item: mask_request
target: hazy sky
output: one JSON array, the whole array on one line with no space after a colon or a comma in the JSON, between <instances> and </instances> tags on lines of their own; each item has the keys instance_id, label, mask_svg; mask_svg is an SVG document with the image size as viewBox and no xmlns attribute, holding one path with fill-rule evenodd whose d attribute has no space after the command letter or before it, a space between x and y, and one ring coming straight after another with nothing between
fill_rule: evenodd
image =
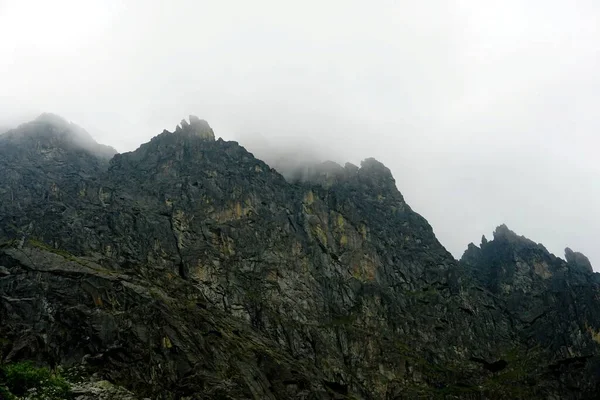
<instances>
[{"instance_id":1,"label":"hazy sky","mask_svg":"<svg viewBox=\"0 0 600 400\"><path fill-rule=\"evenodd\" d=\"M600 159L600 4L597 0L347 1L234 1L0 0L0 127L46 111L62 115L86 128L98 141L128 152L191 113L208 120L218 136L239 141L251 150L265 140L272 146L315 151L318 157L357 163L367 157L376 157L392 170L399 188L411 206L429 220L441 242L458 258L471 240L478 244L482 233L490 237L495 226L504 223L517 232L543 244L561 258L566 245L589 256L600 271Z\"/></svg>"}]
</instances>

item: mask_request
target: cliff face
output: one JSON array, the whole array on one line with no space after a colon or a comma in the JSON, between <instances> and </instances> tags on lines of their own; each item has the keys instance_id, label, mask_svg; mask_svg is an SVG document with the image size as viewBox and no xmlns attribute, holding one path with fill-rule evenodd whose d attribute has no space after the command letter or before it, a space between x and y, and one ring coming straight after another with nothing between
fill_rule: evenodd
<instances>
[{"instance_id":1,"label":"cliff face","mask_svg":"<svg viewBox=\"0 0 600 400\"><path fill-rule=\"evenodd\" d=\"M575 391L564 397L587 396L591 398L600 378L600 365L598 361L598 345L600 341L600 310L598 306L600 274L593 273L588 258L567 248L565 261L549 253L544 246L514 233L503 225L495 229L493 242L483 241L479 249L472 244L462 257L461 262L480 285L501 299L513 321L515 331L527 348L539 348L544 350L544 357L536 369L555 384L558 382Z\"/></svg>"},{"instance_id":2,"label":"cliff face","mask_svg":"<svg viewBox=\"0 0 600 400\"><path fill-rule=\"evenodd\" d=\"M360 166L324 164L292 183L236 143L217 140L207 123L192 116L173 132L165 131L132 153L120 154L89 141L81 129L47 116L0 136L0 299L0 335L4 362L29 359L74 371L84 379L106 379L141 396L157 398L211 398L302 399L357 398L370 399L455 398L591 398L599 388L600 282L584 255L567 250L566 262L550 254L542 247L499 226L493 241L469 248L459 263L437 241L429 224L406 204L388 168L371 158Z\"/></svg>"}]
</instances>

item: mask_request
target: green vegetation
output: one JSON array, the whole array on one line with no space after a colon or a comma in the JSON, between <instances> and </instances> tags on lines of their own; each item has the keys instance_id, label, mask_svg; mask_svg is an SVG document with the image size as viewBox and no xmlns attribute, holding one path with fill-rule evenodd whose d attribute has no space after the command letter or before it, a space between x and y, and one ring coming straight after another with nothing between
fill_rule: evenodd
<instances>
[{"instance_id":1,"label":"green vegetation","mask_svg":"<svg viewBox=\"0 0 600 400\"><path fill-rule=\"evenodd\" d=\"M68 260L78 262L76 257L70 253L64 250L55 248L41 241L36 239L31 238L27 240L29 244L42 250L45 250L63 257Z\"/></svg>"},{"instance_id":2,"label":"green vegetation","mask_svg":"<svg viewBox=\"0 0 600 400\"><path fill-rule=\"evenodd\" d=\"M540 359L543 359L542 351L538 346L531 349L514 348L510 349L504 353L502 358L508 362L508 366L500 372L494 374L490 374L486 380L481 384L487 393L504 393L514 399L518 399L539 398L540 394L536 392L537 388L533 383L539 380L536 370Z\"/></svg>"},{"instance_id":3,"label":"green vegetation","mask_svg":"<svg viewBox=\"0 0 600 400\"><path fill-rule=\"evenodd\" d=\"M69 385L60 374L51 372L48 368L37 367L30 362L19 362L0 366L0 399L13 400L23 399L32 400L62 400L71 398L71 391Z\"/></svg>"},{"instance_id":4,"label":"green vegetation","mask_svg":"<svg viewBox=\"0 0 600 400\"><path fill-rule=\"evenodd\" d=\"M85 267L90 267L87 262L84 261L72 254L65 250L53 247L42 241L35 239L31 238L26 241L29 245L42 250L47 251L62 257L69 261L71 261ZM112 274L116 273L113 271L104 269L100 270L97 268L92 268L98 271Z\"/></svg>"}]
</instances>

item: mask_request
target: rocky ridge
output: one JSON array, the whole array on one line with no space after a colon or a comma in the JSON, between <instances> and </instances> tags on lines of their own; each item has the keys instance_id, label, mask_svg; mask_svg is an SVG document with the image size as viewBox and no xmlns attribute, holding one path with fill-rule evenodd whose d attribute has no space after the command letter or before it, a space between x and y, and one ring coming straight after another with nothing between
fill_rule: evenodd
<instances>
[{"instance_id":1,"label":"rocky ridge","mask_svg":"<svg viewBox=\"0 0 600 400\"><path fill-rule=\"evenodd\" d=\"M165 131L135 151L122 154L94 142L82 129L48 115L0 135L0 252L0 340L3 363L26 359L77 372L82 379L106 380L137 396L154 398L361 399L464 398L474 399L555 398L591 399L600 388L600 281L586 257L567 248L564 260L500 225L492 240L469 246L460 262L454 259L437 240L430 225L405 202L388 168L371 158L359 166L324 163L292 183L236 143L217 139L207 122L192 116L171 132Z\"/></svg>"}]
</instances>

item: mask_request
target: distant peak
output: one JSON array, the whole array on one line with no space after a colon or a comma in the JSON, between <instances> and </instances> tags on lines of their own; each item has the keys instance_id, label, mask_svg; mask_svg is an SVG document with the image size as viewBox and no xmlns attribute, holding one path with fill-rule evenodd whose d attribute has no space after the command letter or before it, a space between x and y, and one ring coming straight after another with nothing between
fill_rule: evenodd
<instances>
[{"instance_id":1,"label":"distant peak","mask_svg":"<svg viewBox=\"0 0 600 400\"><path fill-rule=\"evenodd\" d=\"M49 124L54 126L64 128L68 128L71 124L64 118L56 114L50 113L43 113L37 117L33 122L44 123Z\"/></svg>"},{"instance_id":2,"label":"distant peak","mask_svg":"<svg viewBox=\"0 0 600 400\"><path fill-rule=\"evenodd\" d=\"M101 158L108 159L112 158L117 152L113 147L98 144L86 130L62 117L56 114L50 113L43 113L33 120L29 122L22 124L7 133L6 139L15 140L23 145L28 139L43 140L48 146L71 148L80 148L90 152Z\"/></svg>"},{"instance_id":3,"label":"distant peak","mask_svg":"<svg viewBox=\"0 0 600 400\"><path fill-rule=\"evenodd\" d=\"M370 157L365 159L361 162L361 168L382 171L380 172L391 174L390 170L382 163L374 158Z\"/></svg>"},{"instance_id":4,"label":"distant peak","mask_svg":"<svg viewBox=\"0 0 600 400\"><path fill-rule=\"evenodd\" d=\"M329 161L326 161L316 165L315 168L318 172L329 173L342 173L343 171L343 167L337 163L333 161L327 160Z\"/></svg>"},{"instance_id":5,"label":"distant peak","mask_svg":"<svg viewBox=\"0 0 600 400\"><path fill-rule=\"evenodd\" d=\"M545 253L549 253L547 249L541 243L537 243L524 236L518 234L511 230L504 224L502 224L496 228L493 234L495 242L499 243L503 243L507 244L516 248L524 248L537 249Z\"/></svg>"},{"instance_id":6,"label":"distant peak","mask_svg":"<svg viewBox=\"0 0 600 400\"><path fill-rule=\"evenodd\" d=\"M53 128L55 132L60 132L73 137L84 138L86 141L95 142L91 135L86 130L62 117L56 114L50 113L44 113L40 115L29 124L40 125L44 126L46 128Z\"/></svg>"},{"instance_id":7,"label":"distant peak","mask_svg":"<svg viewBox=\"0 0 600 400\"><path fill-rule=\"evenodd\" d=\"M508 228L506 224L502 224L497 227L496 228L493 234L494 238L495 239L505 237L518 237L518 235L513 231Z\"/></svg>"},{"instance_id":8,"label":"distant peak","mask_svg":"<svg viewBox=\"0 0 600 400\"><path fill-rule=\"evenodd\" d=\"M357 173L359 169L359 167L349 162L346 162L344 166L344 169L348 171L353 173Z\"/></svg>"},{"instance_id":9,"label":"distant peak","mask_svg":"<svg viewBox=\"0 0 600 400\"><path fill-rule=\"evenodd\" d=\"M189 123L184 118L181 122L176 128L175 133L183 133L191 135L197 136L206 140L213 141L215 140L215 136L213 130L209 125L207 121L201 119L193 115L189 115Z\"/></svg>"},{"instance_id":10,"label":"distant peak","mask_svg":"<svg viewBox=\"0 0 600 400\"><path fill-rule=\"evenodd\" d=\"M497 227L493 233L494 240L503 240L513 242L520 241L524 241L531 242L528 238L519 235L510 229L508 228L506 224L502 224Z\"/></svg>"}]
</instances>

